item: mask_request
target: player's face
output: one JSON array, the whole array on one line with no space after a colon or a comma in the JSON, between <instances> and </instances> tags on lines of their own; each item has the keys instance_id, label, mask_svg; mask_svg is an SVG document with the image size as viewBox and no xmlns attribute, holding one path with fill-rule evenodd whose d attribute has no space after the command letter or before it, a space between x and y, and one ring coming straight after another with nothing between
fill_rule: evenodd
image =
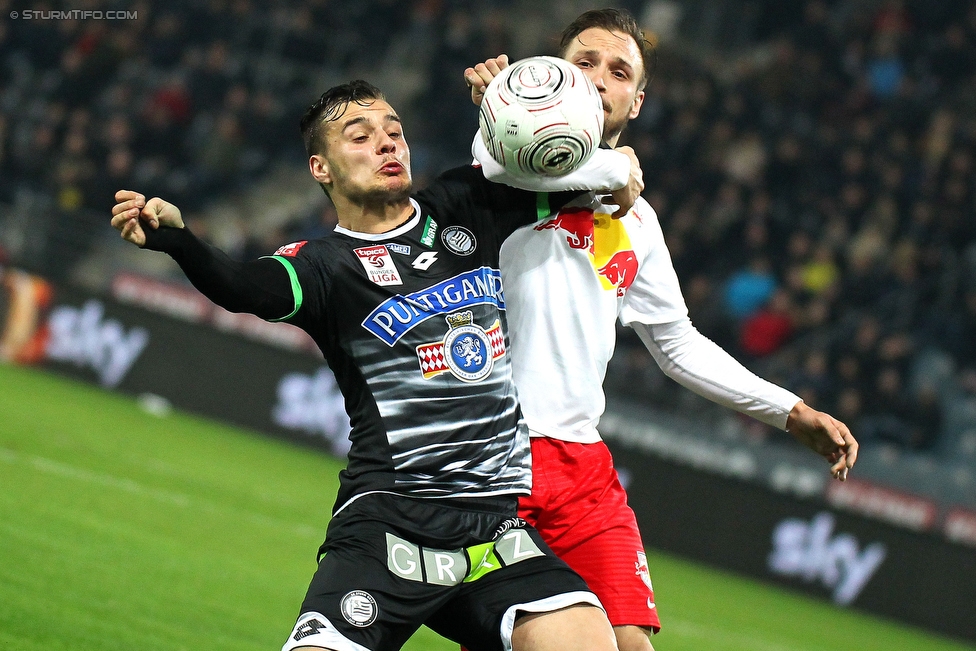
<instances>
[{"instance_id":1,"label":"player's face","mask_svg":"<svg viewBox=\"0 0 976 651\"><path fill-rule=\"evenodd\" d=\"M643 71L640 51L633 38L624 33L597 28L589 28L580 33L570 44L563 54L563 58L578 66L596 86L604 101L604 140L613 146L629 120L638 116L645 94L639 87Z\"/></svg>"},{"instance_id":2,"label":"player's face","mask_svg":"<svg viewBox=\"0 0 976 651\"><path fill-rule=\"evenodd\" d=\"M391 202L408 196L412 188L409 149L403 135L399 118L391 106L383 100L375 100L366 105L350 103L342 117L327 124L324 135L326 139L326 153L321 157L319 173L327 175L324 179L317 176L315 158L310 162L314 177L330 186L330 193L347 197L355 202Z\"/></svg>"}]
</instances>

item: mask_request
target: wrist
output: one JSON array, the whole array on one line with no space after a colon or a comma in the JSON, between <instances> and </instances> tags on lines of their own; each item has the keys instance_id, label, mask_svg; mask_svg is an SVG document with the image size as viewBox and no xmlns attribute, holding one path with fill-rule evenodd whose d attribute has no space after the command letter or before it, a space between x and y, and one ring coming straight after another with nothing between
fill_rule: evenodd
<instances>
[{"instance_id":1,"label":"wrist","mask_svg":"<svg viewBox=\"0 0 976 651\"><path fill-rule=\"evenodd\" d=\"M788 432L792 431L793 427L801 417L803 411L810 409L810 407L801 399L795 404L787 415L786 426L786 431Z\"/></svg>"}]
</instances>

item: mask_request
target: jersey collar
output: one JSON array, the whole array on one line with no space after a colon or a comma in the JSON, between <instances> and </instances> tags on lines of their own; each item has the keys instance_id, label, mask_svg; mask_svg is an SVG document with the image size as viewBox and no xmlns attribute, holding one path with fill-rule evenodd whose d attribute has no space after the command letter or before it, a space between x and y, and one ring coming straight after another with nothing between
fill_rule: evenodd
<instances>
[{"instance_id":1,"label":"jersey collar","mask_svg":"<svg viewBox=\"0 0 976 651\"><path fill-rule=\"evenodd\" d=\"M413 216L402 225L390 231L375 234L369 233L364 233L350 230L337 225L334 229L335 232L351 237L367 241L376 241L385 240L402 235L416 226L419 222L421 211L419 204L411 196L410 201L414 211Z\"/></svg>"}]
</instances>

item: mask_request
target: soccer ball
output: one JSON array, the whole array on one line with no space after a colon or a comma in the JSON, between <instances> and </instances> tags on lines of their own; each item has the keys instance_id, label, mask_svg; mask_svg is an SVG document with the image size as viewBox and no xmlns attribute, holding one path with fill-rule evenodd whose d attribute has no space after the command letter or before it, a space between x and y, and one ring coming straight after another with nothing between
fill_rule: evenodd
<instances>
[{"instance_id":1,"label":"soccer ball","mask_svg":"<svg viewBox=\"0 0 976 651\"><path fill-rule=\"evenodd\" d=\"M479 120L482 138L491 156L511 174L518 176L535 175L562 176L575 170L586 162L601 142L604 121L603 104L597 89L578 67L559 58L539 56L521 60L502 70L489 84L481 104Z\"/></svg>"}]
</instances>

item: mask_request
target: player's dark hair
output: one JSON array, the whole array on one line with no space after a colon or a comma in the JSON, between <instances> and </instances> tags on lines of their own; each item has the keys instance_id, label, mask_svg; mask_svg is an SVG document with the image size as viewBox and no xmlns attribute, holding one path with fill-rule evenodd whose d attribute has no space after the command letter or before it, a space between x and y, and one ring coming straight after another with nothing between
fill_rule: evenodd
<instances>
[{"instance_id":1,"label":"player's dark hair","mask_svg":"<svg viewBox=\"0 0 976 651\"><path fill-rule=\"evenodd\" d=\"M651 78L656 67L656 48L645 36L634 16L629 11L613 8L607 8L587 11L574 20L562 33L559 44L559 56L565 55L571 43L584 31L591 28L597 28L612 32L618 32L629 35L635 42L640 52L642 61L642 75L638 88L643 89Z\"/></svg>"},{"instance_id":2,"label":"player's dark hair","mask_svg":"<svg viewBox=\"0 0 976 651\"><path fill-rule=\"evenodd\" d=\"M319 99L307 109L301 120L300 125L303 142L308 156L323 153L325 146L325 140L321 135L325 123L340 119L345 113L350 102L365 106L377 100L385 100L385 96L378 88L363 80L355 80L331 88L321 95Z\"/></svg>"}]
</instances>

